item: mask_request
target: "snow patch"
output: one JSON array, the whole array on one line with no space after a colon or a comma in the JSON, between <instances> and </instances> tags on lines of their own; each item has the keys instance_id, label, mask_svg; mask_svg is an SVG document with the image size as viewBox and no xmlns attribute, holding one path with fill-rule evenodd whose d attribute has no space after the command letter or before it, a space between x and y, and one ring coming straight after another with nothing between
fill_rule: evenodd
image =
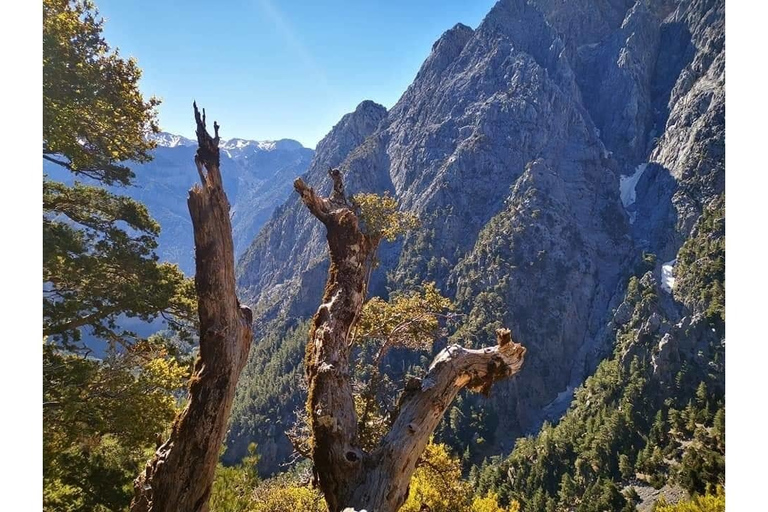
<instances>
[{"instance_id":1,"label":"snow patch","mask_svg":"<svg viewBox=\"0 0 768 512\"><path fill-rule=\"evenodd\" d=\"M228 150L243 150L252 148L263 151L274 151L277 147L277 141L257 141L241 139L230 139L220 142L220 148Z\"/></svg>"},{"instance_id":2,"label":"snow patch","mask_svg":"<svg viewBox=\"0 0 768 512\"><path fill-rule=\"evenodd\" d=\"M648 164L644 163L639 165L631 176L621 176L619 185L621 201L625 209L626 209L635 203L636 199L636 186L643 174ZM633 224L637 213L633 211L632 212L628 212L630 217L630 223Z\"/></svg>"},{"instance_id":3,"label":"snow patch","mask_svg":"<svg viewBox=\"0 0 768 512\"><path fill-rule=\"evenodd\" d=\"M663 264L661 274L662 274L661 285L662 289L670 294L675 286L674 267L676 264L676 259L670 261Z\"/></svg>"},{"instance_id":4,"label":"snow patch","mask_svg":"<svg viewBox=\"0 0 768 512\"><path fill-rule=\"evenodd\" d=\"M196 142L183 136L173 134L166 132L161 132L150 136L156 142L158 146L173 148L179 146L191 146L196 144Z\"/></svg>"},{"instance_id":5,"label":"snow patch","mask_svg":"<svg viewBox=\"0 0 768 512\"><path fill-rule=\"evenodd\" d=\"M220 141L220 148L227 149L235 151L238 155L248 152L265 151L263 152L280 151L294 151L303 149L303 146L297 141L291 139L269 140L264 140L260 141L254 140L238 139L235 138L227 140Z\"/></svg>"},{"instance_id":6,"label":"snow patch","mask_svg":"<svg viewBox=\"0 0 768 512\"><path fill-rule=\"evenodd\" d=\"M226 153L230 158L242 156L243 154L258 151L270 152L277 150L282 150L289 151L302 149L303 147L300 143L291 139L271 140L259 141L236 138L226 140L222 140L219 145L220 149ZM182 136L165 132L161 132L150 136L158 146L172 148L180 146L197 146L197 141Z\"/></svg>"}]
</instances>

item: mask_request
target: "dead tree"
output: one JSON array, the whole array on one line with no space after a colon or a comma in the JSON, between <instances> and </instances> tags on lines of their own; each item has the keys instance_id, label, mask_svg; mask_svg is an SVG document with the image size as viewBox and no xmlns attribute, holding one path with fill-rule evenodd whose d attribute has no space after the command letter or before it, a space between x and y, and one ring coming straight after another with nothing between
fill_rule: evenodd
<instances>
[{"instance_id":1,"label":"dead tree","mask_svg":"<svg viewBox=\"0 0 768 512\"><path fill-rule=\"evenodd\" d=\"M329 173L334 185L330 198L321 197L299 178L294 183L295 189L310 212L326 226L331 263L322 303L313 319L305 357L305 370L308 387L307 405L311 435L311 453L319 485L325 496L330 512L338 512L347 507L379 512L396 512L406 500L411 476L428 441L448 407L462 388L488 393L493 383L518 372L523 364L525 348L511 341L510 330L497 330L497 346L474 350L452 345L438 354L424 379L410 379L400 399L399 413L379 446L369 453L362 450L358 443L358 426L350 377L351 331L360 315L365 298L367 262L378 244L361 230L355 209L345 197L341 173L333 168Z\"/></svg>"},{"instance_id":2,"label":"dead tree","mask_svg":"<svg viewBox=\"0 0 768 512\"><path fill-rule=\"evenodd\" d=\"M214 122L215 137L209 136L205 124L205 110L201 116L194 104L198 146L195 162L202 184L194 186L189 192L188 203L194 230L196 265L195 281L200 329L200 351L189 386L189 405L176 419L169 439L158 448L153 458L135 481L135 496L131 506L131 512L204 512L208 510L208 499L238 380L248 355L252 336L250 309L241 306L236 298L233 244L228 200L223 189L219 165L219 125Z\"/></svg>"}]
</instances>

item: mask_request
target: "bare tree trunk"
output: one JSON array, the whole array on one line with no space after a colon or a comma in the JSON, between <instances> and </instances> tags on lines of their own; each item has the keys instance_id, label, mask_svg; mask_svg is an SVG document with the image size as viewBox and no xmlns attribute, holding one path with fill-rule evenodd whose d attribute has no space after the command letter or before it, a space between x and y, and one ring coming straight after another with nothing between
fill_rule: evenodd
<instances>
[{"instance_id":1,"label":"bare tree trunk","mask_svg":"<svg viewBox=\"0 0 768 512\"><path fill-rule=\"evenodd\" d=\"M223 188L219 166L218 125L214 122L215 138L206 131L204 110L202 117L194 104L199 149L194 160L203 185L195 185L189 192L188 204L193 224L196 252L196 274L195 278L200 326L200 352L189 387L189 405L176 419L169 439L158 448L153 458L135 481L135 496L131 506L131 512L207 512L209 495L238 380L247 359L252 335L250 309L240 306L236 296L233 245L228 201Z\"/></svg>"},{"instance_id":2,"label":"bare tree trunk","mask_svg":"<svg viewBox=\"0 0 768 512\"><path fill-rule=\"evenodd\" d=\"M314 317L306 351L305 368L309 389L307 405L312 435L311 452L319 484L331 512L338 512L347 507L379 512L396 512L407 499L409 482L418 461L431 435L458 392L465 387L487 394L495 381L516 374L522 366L525 350L521 345L512 342L509 329L497 330L498 346L471 351L455 345L443 350L435 359L423 380L413 379L408 382L400 401L399 413L379 447L368 453L359 448L356 416L349 369L350 334L361 312L365 297L366 261L379 243L360 231L356 213L346 199L340 171L328 171L335 185L329 198L320 197L300 179L295 180L294 187L311 213L326 225L331 264L322 303Z\"/></svg>"}]
</instances>

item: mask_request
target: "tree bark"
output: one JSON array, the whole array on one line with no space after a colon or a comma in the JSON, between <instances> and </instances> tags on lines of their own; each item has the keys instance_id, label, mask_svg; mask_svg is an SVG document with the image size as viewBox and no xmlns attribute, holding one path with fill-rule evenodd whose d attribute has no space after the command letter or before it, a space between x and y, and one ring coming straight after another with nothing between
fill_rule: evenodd
<instances>
[{"instance_id":1,"label":"tree bark","mask_svg":"<svg viewBox=\"0 0 768 512\"><path fill-rule=\"evenodd\" d=\"M421 454L443 415L462 388L488 393L492 384L520 371L526 349L511 340L510 330L497 330L498 346L473 350L454 345L443 350L435 359L424 380L410 379L400 399L399 412L389 432L378 447L368 454L358 444L358 427L350 378L349 361L352 330L361 312L365 296L367 261L378 244L361 231L355 211L346 198L340 172L333 168L329 173L335 185L329 198L320 197L299 178L293 184L309 211L326 226L331 265L322 303L314 317L306 351L305 371L309 389L307 405L312 436L311 453L318 482L331 512L337 512L347 508L380 512L396 512L407 499L409 482Z\"/></svg>"},{"instance_id":2,"label":"tree bark","mask_svg":"<svg viewBox=\"0 0 768 512\"><path fill-rule=\"evenodd\" d=\"M199 149L194 160L203 185L194 186L189 192L188 203L194 231L196 263L195 285L197 294L200 329L200 351L189 387L189 403L175 421L170 438L160 446L134 484L135 496L131 506L131 512L207 512L210 492L238 380L247 359L252 335L250 310L240 305L236 296L233 245L228 201L223 188L219 165L219 125L214 123L215 137L209 136L205 124L205 110L201 116L194 104Z\"/></svg>"}]
</instances>

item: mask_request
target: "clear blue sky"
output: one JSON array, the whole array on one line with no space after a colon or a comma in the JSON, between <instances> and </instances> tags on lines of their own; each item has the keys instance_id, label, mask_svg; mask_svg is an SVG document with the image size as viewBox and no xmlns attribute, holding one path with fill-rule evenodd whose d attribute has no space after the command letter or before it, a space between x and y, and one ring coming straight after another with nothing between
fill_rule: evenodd
<instances>
[{"instance_id":1,"label":"clear blue sky","mask_svg":"<svg viewBox=\"0 0 768 512\"><path fill-rule=\"evenodd\" d=\"M435 40L459 21L475 29L496 0L317 0L232 0L228 1L168 0L95 0L105 20L105 35L108 42L125 56L134 56L143 70L142 92L161 98L160 123L163 130L187 136L193 136L191 105L193 99L222 125L222 138L272 139L293 138L312 148L344 114L367 98L391 108L413 79Z\"/></svg>"}]
</instances>

